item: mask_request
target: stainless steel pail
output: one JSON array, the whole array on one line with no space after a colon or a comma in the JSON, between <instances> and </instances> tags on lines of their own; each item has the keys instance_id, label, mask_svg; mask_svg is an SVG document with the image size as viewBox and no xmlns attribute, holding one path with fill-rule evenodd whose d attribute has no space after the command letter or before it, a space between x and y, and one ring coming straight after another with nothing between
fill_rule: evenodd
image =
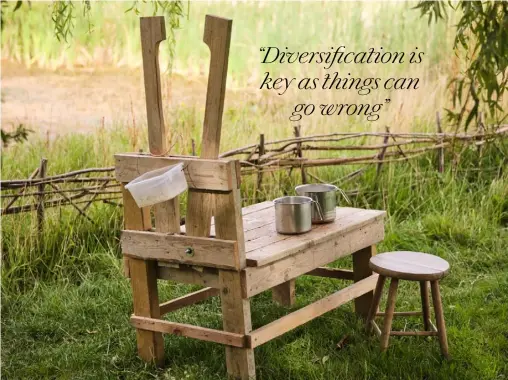
<instances>
[{"instance_id":1,"label":"stainless steel pail","mask_svg":"<svg viewBox=\"0 0 508 380\"><path fill-rule=\"evenodd\" d=\"M311 218L312 223L325 223L334 221L336 216L336 207L337 203L336 196L337 186L329 184L306 184L304 185L300 185L295 188L296 193L300 196L304 196L309 197L317 203L312 209ZM321 219L319 215L318 204L324 217Z\"/></svg>"}]
</instances>

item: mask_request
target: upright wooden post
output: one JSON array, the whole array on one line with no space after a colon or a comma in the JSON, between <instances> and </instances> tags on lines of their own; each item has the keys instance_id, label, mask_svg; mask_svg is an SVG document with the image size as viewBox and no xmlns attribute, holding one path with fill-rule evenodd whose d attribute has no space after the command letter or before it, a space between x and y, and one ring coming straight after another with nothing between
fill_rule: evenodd
<instances>
[{"instance_id":1,"label":"upright wooden post","mask_svg":"<svg viewBox=\"0 0 508 380\"><path fill-rule=\"evenodd\" d=\"M168 153L167 142L167 136L164 122L159 63L158 55L160 42L166 39L166 34L164 21L164 17L159 16L157 17L141 17L140 22L141 37L145 91L147 115L149 145L150 153L154 155L164 155ZM179 197L176 197L171 200L158 204L154 208L157 232L167 232L180 233L180 225Z\"/></svg>"},{"instance_id":2,"label":"upright wooden post","mask_svg":"<svg viewBox=\"0 0 508 380\"><path fill-rule=\"evenodd\" d=\"M38 234L39 244L42 244L43 239L44 225L44 217L45 213L44 206L44 194L45 184L38 184L38 192L40 193L38 196L37 219L38 225ZM39 174L39 178L44 179L46 175L47 159L45 158L41 158L40 164L38 172Z\"/></svg>"},{"instance_id":3,"label":"upright wooden post","mask_svg":"<svg viewBox=\"0 0 508 380\"><path fill-rule=\"evenodd\" d=\"M376 254L376 246L370 246L353 253L353 275L355 283L372 275L372 271L369 266L370 258ZM357 315L365 319L368 317L373 298L373 292L371 291L359 297L355 298L355 311Z\"/></svg>"},{"instance_id":4,"label":"upright wooden post","mask_svg":"<svg viewBox=\"0 0 508 380\"><path fill-rule=\"evenodd\" d=\"M301 166L301 176L302 184L306 184L307 182L307 178L305 170L303 166ZM303 158L303 153L301 148L301 144L299 141L296 145L297 149L297 157L299 158ZM301 131L300 126L295 126L294 129L294 136L298 139L301 135Z\"/></svg>"},{"instance_id":5,"label":"upright wooden post","mask_svg":"<svg viewBox=\"0 0 508 380\"><path fill-rule=\"evenodd\" d=\"M255 198L256 202L259 202L260 200L261 187L262 187L263 174L262 169L258 169L257 176L257 182ZM259 158L265 154L264 138L264 134L260 134L259 141L258 158L257 163L258 165L262 162Z\"/></svg>"},{"instance_id":6,"label":"upright wooden post","mask_svg":"<svg viewBox=\"0 0 508 380\"><path fill-rule=\"evenodd\" d=\"M230 42L231 36L232 20L206 15L203 41L207 44L210 50L210 63L206 102L202 139L201 158L214 159L218 158L220 147L220 142L226 83ZM209 236L214 204L211 195L189 189L186 222L186 233L191 236Z\"/></svg>"},{"instance_id":7,"label":"upright wooden post","mask_svg":"<svg viewBox=\"0 0 508 380\"><path fill-rule=\"evenodd\" d=\"M444 170L444 147L440 147L438 151L438 170L441 174ZM443 131L442 131L440 115L439 110L437 113L436 111L436 116L437 132L441 135ZM440 137L439 142L441 144L443 143L443 139L441 138Z\"/></svg>"}]
</instances>

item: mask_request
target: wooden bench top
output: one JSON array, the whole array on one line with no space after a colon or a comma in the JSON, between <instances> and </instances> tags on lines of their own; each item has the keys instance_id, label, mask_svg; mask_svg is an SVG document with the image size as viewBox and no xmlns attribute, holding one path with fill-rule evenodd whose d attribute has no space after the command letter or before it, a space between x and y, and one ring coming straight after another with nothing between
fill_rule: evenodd
<instances>
[{"instance_id":1,"label":"wooden bench top","mask_svg":"<svg viewBox=\"0 0 508 380\"><path fill-rule=\"evenodd\" d=\"M325 224L313 225L312 230L306 233L297 235L286 235L277 233L275 227L275 211L273 202L268 201L242 208L243 225L245 234L245 243L247 266L252 267L257 267L266 265L309 248L315 245L357 230L366 225L382 219L385 215L386 211L360 209L347 207L338 207L336 211L336 221ZM211 236L216 235L212 219L212 225Z\"/></svg>"}]
</instances>

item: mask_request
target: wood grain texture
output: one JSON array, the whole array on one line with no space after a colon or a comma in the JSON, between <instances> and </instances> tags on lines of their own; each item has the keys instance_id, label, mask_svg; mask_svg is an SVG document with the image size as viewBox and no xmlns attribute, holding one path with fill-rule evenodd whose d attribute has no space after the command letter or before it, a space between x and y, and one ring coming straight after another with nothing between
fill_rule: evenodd
<instances>
[{"instance_id":1,"label":"wood grain texture","mask_svg":"<svg viewBox=\"0 0 508 380\"><path fill-rule=\"evenodd\" d=\"M336 211L345 216L337 218L334 222L330 223L313 226L312 230L304 234L298 235L267 234L265 238L261 237L262 246L253 248L253 240L246 241L247 261L247 266L264 266L307 249L328 241L333 240L350 232L376 221L382 220L385 214L385 211L355 209L351 208L338 208ZM275 229L274 224L269 224Z\"/></svg>"},{"instance_id":2,"label":"wood grain texture","mask_svg":"<svg viewBox=\"0 0 508 380\"><path fill-rule=\"evenodd\" d=\"M166 35L164 19L161 15L156 17L140 17L140 24L141 42L142 52L145 92L150 152L156 155L162 155L167 153L166 132L165 128L162 104L160 74L158 54L160 42L166 39Z\"/></svg>"},{"instance_id":3,"label":"wood grain texture","mask_svg":"<svg viewBox=\"0 0 508 380\"><path fill-rule=\"evenodd\" d=\"M392 324L395 307L397 291L398 287L398 278L392 278L390 284L387 302L387 306L385 311L385 315L382 333L381 336L381 350L385 351L388 347Z\"/></svg>"},{"instance_id":4,"label":"wood grain texture","mask_svg":"<svg viewBox=\"0 0 508 380\"><path fill-rule=\"evenodd\" d=\"M207 287L191 293L169 301L160 304L160 314L162 315L179 309L205 300L213 296L219 295L219 290L211 287Z\"/></svg>"},{"instance_id":5,"label":"wood grain texture","mask_svg":"<svg viewBox=\"0 0 508 380\"><path fill-rule=\"evenodd\" d=\"M377 273L382 274L388 277L417 281L429 281L441 279L448 274L450 267L448 262L440 257L420 252L401 251L383 253L376 256L370 261L370 267Z\"/></svg>"},{"instance_id":6,"label":"wood grain texture","mask_svg":"<svg viewBox=\"0 0 508 380\"><path fill-rule=\"evenodd\" d=\"M296 300L296 284L294 279L280 284L272 288L272 299L276 302L284 306L289 307L293 306Z\"/></svg>"},{"instance_id":7,"label":"wood grain texture","mask_svg":"<svg viewBox=\"0 0 508 380\"><path fill-rule=\"evenodd\" d=\"M228 191L238 187L232 182L231 173L231 161L223 159L217 160L203 160L193 157L170 156L160 157L131 153L115 154L115 173L116 179L120 182L128 182L147 172L181 163L184 163L184 171L189 188L201 190L220 191Z\"/></svg>"},{"instance_id":8,"label":"wood grain texture","mask_svg":"<svg viewBox=\"0 0 508 380\"><path fill-rule=\"evenodd\" d=\"M275 338L319 316L340 306L345 303L354 299L372 290L375 286L378 275L373 275L369 277L336 292L287 315L254 331L250 335L250 346L254 348Z\"/></svg>"},{"instance_id":9,"label":"wood grain texture","mask_svg":"<svg viewBox=\"0 0 508 380\"><path fill-rule=\"evenodd\" d=\"M164 17L161 16L157 17L140 17L140 27L142 51L146 106L147 114L148 136L150 153L154 155L163 155L168 153L167 140L167 135L164 121L163 108L161 93L161 87L159 61L158 55L160 42L166 39L166 34L164 21ZM155 222L156 227L159 232L169 232L178 233L180 226L180 211L179 196L154 206Z\"/></svg>"},{"instance_id":10,"label":"wood grain texture","mask_svg":"<svg viewBox=\"0 0 508 380\"><path fill-rule=\"evenodd\" d=\"M430 282L435 315L437 327L437 331L442 353L445 358L450 359L447 337L445 322L441 297L440 293L439 282L436 280Z\"/></svg>"},{"instance_id":11,"label":"wood grain texture","mask_svg":"<svg viewBox=\"0 0 508 380\"><path fill-rule=\"evenodd\" d=\"M150 211L150 207L139 208L136 203L129 191L124 188L124 185L121 185L122 191L124 210L124 229L146 231L152 228L151 224ZM130 277L129 262L129 258L124 256L123 261L123 272L126 277Z\"/></svg>"},{"instance_id":12,"label":"wood grain texture","mask_svg":"<svg viewBox=\"0 0 508 380\"><path fill-rule=\"evenodd\" d=\"M131 319L131 324L138 329L145 331L155 331L159 333L164 333L188 337L200 340L238 347L244 347L246 340L244 334L237 334L203 327L157 319L132 316Z\"/></svg>"},{"instance_id":13,"label":"wood grain texture","mask_svg":"<svg viewBox=\"0 0 508 380\"><path fill-rule=\"evenodd\" d=\"M207 15L205 21L204 35L203 40L208 46L210 50L210 62L204 120L201 144L201 158L210 159L217 159L219 152L226 83L232 24L232 20ZM192 236L210 236L211 218L213 214L214 202L212 196L208 194L196 192L190 189L188 196L188 207L186 229L187 233Z\"/></svg>"},{"instance_id":14,"label":"wood grain texture","mask_svg":"<svg viewBox=\"0 0 508 380\"><path fill-rule=\"evenodd\" d=\"M334 237L334 238L315 245L307 246L297 253L262 267L248 267L244 269L245 277L245 296L251 297L275 286L283 282L288 281L312 270L317 267L325 265L341 257L346 256L367 246L371 246L383 240L384 234L384 228L382 220L375 220L375 221L362 227Z\"/></svg>"},{"instance_id":15,"label":"wood grain texture","mask_svg":"<svg viewBox=\"0 0 508 380\"><path fill-rule=\"evenodd\" d=\"M156 262L136 259L129 259L129 264L133 296L134 314L137 316L153 318L160 318L160 314L157 285L157 278L156 274L157 268ZM161 333L137 329L136 331L138 352L139 356L144 360L148 362L155 362L156 365L161 366L164 364L164 345L163 338Z\"/></svg>"},{"instance_id":16,"label":"wood grain texture","mask_svg":"<svg viewBox=\"0 0 508 380\"><path fill-rule=\"evenodd\" d=\"M429 291L429 283L426 281L420 281L420 293L422 305L422 313L424 328L425 331L430 331L431 327L430 322L430 314Z\"/></svg>"},{"instance_id":17,"label":"wood grain texture","mask_svg":"<svg viewBox=\"0 0 508 380\"><path fill-rule=\"evenodd\" d=\"M369 266L369 262L376 252L376 246L371 245L353 253L353 273L354 281L357 282L368 277L373 273ZM355 310L356 314L364 319L367 319L373 299L373 292L368 292L355 300Z\"/></svg>"},{"instance_id":18,"label":"wood grain texture","mask_svg":"<svg viewBox=\"0 0 508 380\"><path fill-rule=\"evenodd\" d=\"M234 240L225 240L212 238L196 237L140 231L129 231L127 230L122 232L121 240L122 252L129 257L181 263L192 265L200 265L224 268L229 269L239 269L240 267L238 248L238 243ZM188 249L192 250L191 255L187 251Z\"/></svg>"},{"instance_id":19,"label":"wood grain texture","mask_svg":"<svg viewBox=\"0 0 508 380\"><path fill-rule=\"evenodd\" d=\"M240 273L228 271L220 270L219 275L219 279L221 290L221 303L223 318L223 327L225 331L244 335L250 333L252 329L251 317L250 300L242 295L242 281ZM255 379L255 362L253 349L249 348L242 348L226 347L226 361L228 376L229 378L246 380L251 379Z\"/></svg>"}]
</instances>

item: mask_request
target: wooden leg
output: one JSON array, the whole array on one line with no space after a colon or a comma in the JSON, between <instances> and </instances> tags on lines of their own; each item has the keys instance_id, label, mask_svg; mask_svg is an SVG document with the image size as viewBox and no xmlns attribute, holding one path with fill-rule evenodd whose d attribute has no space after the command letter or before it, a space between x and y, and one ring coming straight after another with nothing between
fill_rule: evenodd
<instances>
[{"instance_id":1,"label":"wooden leg","mask_svg":"<svg viewBox=\"0 0 508 380\"><path fill-rule=\"evenodd\" d=\"M384 351L388 348L389 339L391 330L392 323L395 307L396 297L398 285L398 279L392 277L389 289L387 304L381 338L381 350Z\"/></svg>"},{"instance_id":2,"label":"wooden leg","mask_svg":"<svg viewBox=\"0 0 508 380\"><path fill-rule=\"evenodd\" d=\"M445 323L439 286L439 281L431 281L431 289L435 314L439 340L443 356L448 359L449 357L449 353Z\"/></svg>"},{"instance_id":3,"label":"wooden leg","mask_svg":"<svg viewBox=\"0 0 508 380\"><path fill-rule=\"evenodd\" d=\"M422 313L423 317L424 329L426 331L430 331L430 312L429 297L428 282L426 281L420 281L420 290L422 306Z\"/></svg>"},{"instance_id":4,"label":"wooden leg","mask_svg":"<svg viewBox=\"0 0 508 380\"><path fill-rule=\"evenodd\" d=\"M377 312L379 306L386 277L384 276L379 275L376 286L374 294L373 299L366 322L366 326L367 332L370 332L372 327L371 324L374 319Z\"/></svg>"},{"instance_id":5,"label":"wooden leg","mask_svg":"<svg viewBox=\"0 0 508 380\"><path fill-rule=\"evenodd\" d=\"M295 281L294 279L283 283L272 288L272 299L282 305L288 307L293 306L295 302Z\"/></svg>"},{"instance_id":6,"label":"wooden leg","mask_svg":"<svg viewBox=\"0 0 508 380\"><path fill-rule=\"evenodd\" d=\"M372 271L369 266L369 262L371 257L375 254L376 250L376 246L370 246L358 251L353 254L353 272L354 282L357 282L363 279L372 275ZM371 291L355 299L355 311L357 315L365 319L367 318L373 298L373 292Z\"/></svg>"},{"instance_id":7,"label":"wooden leg","mask_svg":"<svg viewBox=\"0 0 508 380\"><path fill-rule=\"evenodd\" d=\"M250 333L252 329L251 319L250 300L242 298L240 274L237 272L219 271L220 292L223 317L223 327L225 331L244 334ZM226 361L228 376L229 379L242 380L251 380L255 379L255 366L254 353L253 349L246 349L226 346Z\"/></svg>"},{"instance_id":8,"label":"wooden leg","mask_svg":"<svg viewBox=\"0 0 508 380\"><path fill-rule=\"evenodd\" d=\"M156 276L157 264L155 261L147 261L130 258L129 265L133 295L134 309L134 315L155 318L160 318L160 313L157 286L157 274ZM156 365L161 366L164 364L164 345L162 333L154 332L145 330L137 329L137 343L139 356L144 360L148 362L155 362Z\"/></svg>"}]
</instances>

